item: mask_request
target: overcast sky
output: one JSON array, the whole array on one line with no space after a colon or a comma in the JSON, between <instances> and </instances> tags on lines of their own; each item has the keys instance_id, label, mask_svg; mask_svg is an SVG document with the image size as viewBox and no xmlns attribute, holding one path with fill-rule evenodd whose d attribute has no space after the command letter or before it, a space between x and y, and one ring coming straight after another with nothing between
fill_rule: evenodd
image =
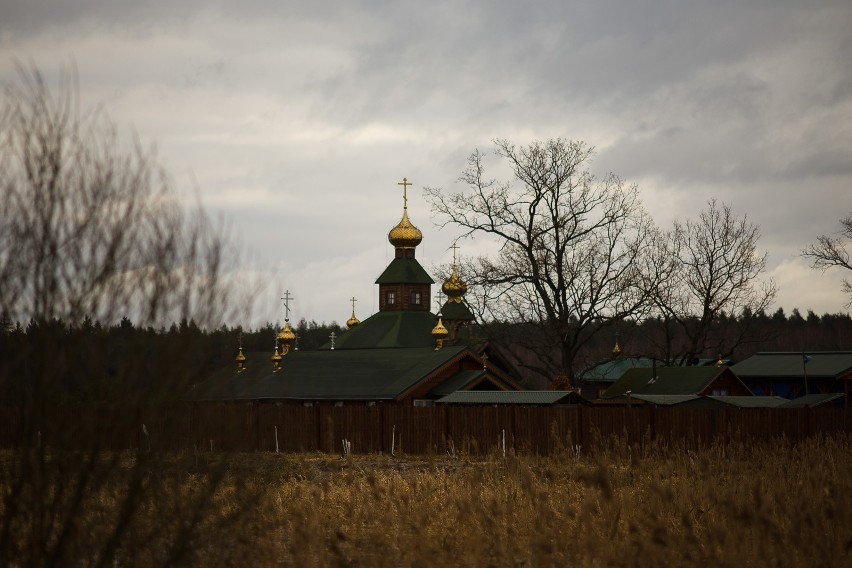
<instances>
[{"instance_id":1,"label":"overcast sky","mask_svg":"<svg viewBox=\"0 0 852 568\"><path fill-rule=\"evenodd\" d=\"M519 144L555 137L584 140L598 149L590 170L600 175L610 171L639 186L643 202L661 227L695 215L714 197L761 227L761 247L769 253L768 277L774 278L780 290L775 309L845 313L839 273L814 271L797 254L818 235L839 230L839 219L852 211L852 3L848 0L671 1L433 2L156 1L120 0L0 0L0 82L16 80L15 62L34 63L49 77L55 77L62 64L76 63L83 104L103 102L118 127L153 145L179 189L197 193L212 216L224 215L247 252L245 270L269 275L270 290L259 300L255 321L282 321L279 297L286 288L295 296L293 319L344 322L350 315L349 297L358 297L356 311L361 320L377 310L376 278L394 255L386 234L401 217L401 179L409 178L409 217L425 234L417 256L425 267L451 259L450 245L457 233L435 227L421 192L424 186L453 189L471 151L491 149L494 138L507 138ZM461 255L488 249L487 243L463 241Z\"/></svg>"}]
</instances>

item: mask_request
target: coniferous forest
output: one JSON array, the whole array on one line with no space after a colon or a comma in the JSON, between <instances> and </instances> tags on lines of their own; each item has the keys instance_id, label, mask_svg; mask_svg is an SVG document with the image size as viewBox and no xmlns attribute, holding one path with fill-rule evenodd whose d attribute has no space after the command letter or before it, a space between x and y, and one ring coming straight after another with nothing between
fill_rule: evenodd
<instances>
[{"instance_id":1,"label":"coniferous forest","mask_svg":"<svg viewBox=\"0 0 852 568\"><path fill-rule=\"evenodd\" d=\"M121 398L145 391L160 366L168 365L172 372L179 366L185 369L186 382L166 389L173 396L225 365L232 364L241 344L244 352L273 352L278 325L271 322L253 330L223 325L216 329L202 329L192 321L183 320L166 328L140 327L126 317L111 326L86 318L79 324L70 324L62 320L15 322L5 315L0 333L0 382L5 399L10 401L21 394L31 379L36 364L50 365L55 388L48 390L58 397L79 398L113 396ZM852 342L852 318L847 314L802 314L794 309L789 315L779 309L772 314L758 313L748 322L746 334L744 322L721 318L718 328L726 333L744 336L733 352L722 354L733 364L761 351L824 351L847 350ZM612 332L599 333L581 355L588 368L615 357L611 350L617 340L621 349L620 357L661 357L653 338L660 321L624 322ZM346 332L335 322L328 324L302 319L293 327L298 337L297 348L303 350L315 350L327 343L329 334ZM523 363L524 353L513 339L524 332L520 325L491 324L480 327L477 334L501 343ZM535 376L527 376L529 388L547 388ZM707 352L705 358L715 358L719 353Z\"/></svg>"}]
</instances>

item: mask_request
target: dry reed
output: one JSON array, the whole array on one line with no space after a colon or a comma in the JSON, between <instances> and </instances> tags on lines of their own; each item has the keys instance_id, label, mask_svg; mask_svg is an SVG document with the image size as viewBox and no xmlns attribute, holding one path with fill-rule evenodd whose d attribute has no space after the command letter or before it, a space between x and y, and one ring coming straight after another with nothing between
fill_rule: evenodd
<instances>
[{"instance_id":1,"label":"dry reed","mask_svg":"<svg viewBox=\"0 0 852 568\"><path fill-rule=\"evenodd\" d=\"M175 457L171 468L150 472L146 483L151 493L139 503L140 509L115 555L115 565L163 565L171 560L190 565L396 566L624 566L679 565L754 566L848 565L852 559L852 439L843 437L817 438L794 444L779 438L770 445L721 444L699 452L650 445L638 450L616 441L593 457L569 451L549 457L491 455L487 457L333 456L318 454L202 454ZM121 485L106 483L81 513L80 525L96 540L99 525L115 522L119 513L110 508ZM210 506L184 510L183 502L199 503L199 493ZM208 482L212 475L223 476L215 485ZM180 555L169 556L177 544Z\"/></svg>"}]
</instances>

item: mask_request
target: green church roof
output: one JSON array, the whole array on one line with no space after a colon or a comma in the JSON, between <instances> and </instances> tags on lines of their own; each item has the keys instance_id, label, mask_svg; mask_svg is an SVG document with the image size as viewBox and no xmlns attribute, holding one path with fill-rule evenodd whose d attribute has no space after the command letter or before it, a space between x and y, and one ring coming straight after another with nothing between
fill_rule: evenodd
<instances>
[{"instance_id":1,"label":"green church roof","mask_svg":"<svg viewBox=\"0 0 852 568\"><path fill-rule=\"evenodd\" d=\"M441 310L441 315L444 320L475 320L474 316L468 307L464 302L457 302L447 301L443 306Z\"/></svg>"},{"instance_id":2,"label":"green church roof","mask_svg":"<svg viewBox=\"0 0 852 568\"><path fill-rule=\"evenodd\" d=\"M245 370L237 374L235 365L229 365L197 385L188 393L187 398L198 401L287 399L296 400L393 400L441 367L461 356L467 351L465 347L458 346L436 350L430 348L306 351L291 352L283 357L280 372L272 373L271 353L263 352L246 354Z\"/></svg>"},{"instance_id":3,"label":"green church roof","mask_svg":"<svg viewBox=\"0 0 852 568\"><path fill-rule=\"evenodd\" d=\"M357 349L435 347L435 340L430 333L437 322L437 316L429 312L423 311L404 311L380 311L360 323L353 328L341 333L335 341L335 350ZM328 350L332 344L328 343L323 348Z\"/></svg>"},{"instance_id":4,"label":"green church roof","mask_svg":"<svg viewBox=\"0 0 852 568\"><path fill-rule=\"evenodd\" d=\"M395 258L387 267L381 275L376 280L376 284L433 284L434 281L423 268L416 259L410 258Z\"/></svg>"}]
</instances>

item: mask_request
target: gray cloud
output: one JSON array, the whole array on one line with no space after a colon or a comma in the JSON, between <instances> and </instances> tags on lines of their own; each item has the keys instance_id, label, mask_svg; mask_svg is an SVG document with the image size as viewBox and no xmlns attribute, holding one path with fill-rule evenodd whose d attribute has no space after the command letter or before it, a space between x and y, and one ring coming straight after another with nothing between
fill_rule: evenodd
<instances>
[{"instance_id":1,"label":"gray cloud","mask_svg":"<svg viewBox=\"0 0 852 568\"><path fill-rule=\"evenodd\" d=\"M345 319L352 283L360 280L364 296L387 259L370 259L364 251L382 250L387 230L398 220L401 205L396 182L405 175L421 186L453 186L469 154L476 146L487 150L493 137L506 137L519 143L556 136L584 139L598 148L593 171L613 171L640 186L645 203L661 224L696 213L709 197L725 201L760 224L773 271L783 276L782 305L821 312L842 309L843 299L835 282L804 271L795 254L818 234L832 230L841 215L852 210L852 38L852 12L847 1L673 2L418 2L170 2L5 0L0 21L0 81L15 81L14 59L36 62L52 78L61 62L76 61L84 102L103 101L121 128L133 127L144 141L154 142L178 185L198 192L212 213L227 215L248 246L257 251L257 266L282 266L277 280L325 278L301 293L309 320ZM446 261L453 231L432 228L426 204L415 189L410 200L412 218L427 236L418 253L425 263ZM290 235L298 246L276 246ZM797 306L798 297L820 304Z\"/></svg>"}]
</instances>

